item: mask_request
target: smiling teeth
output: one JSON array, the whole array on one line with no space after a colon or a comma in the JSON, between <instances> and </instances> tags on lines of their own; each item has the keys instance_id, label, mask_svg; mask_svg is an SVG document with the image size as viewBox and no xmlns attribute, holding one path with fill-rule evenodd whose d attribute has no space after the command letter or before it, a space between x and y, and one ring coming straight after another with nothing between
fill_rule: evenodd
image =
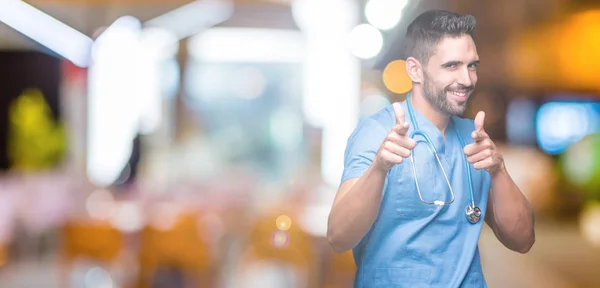
<instances>
[{"instance_id":1,"label":"smiling teeth","mask_svg":"<svg viewBox=\"0 0 600 288\"><path fill-rule=\"evenodd\" d=\"M464 97L466 96L466 92L462 92L450 91L450 93L459 97Z\"/></svg>"}]
</instances>

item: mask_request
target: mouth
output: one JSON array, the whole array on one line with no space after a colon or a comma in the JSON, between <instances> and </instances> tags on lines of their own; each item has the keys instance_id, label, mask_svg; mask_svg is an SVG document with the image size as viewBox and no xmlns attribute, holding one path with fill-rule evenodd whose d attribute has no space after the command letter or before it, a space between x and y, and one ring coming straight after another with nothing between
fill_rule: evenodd
<instances>
[{"instance_id":1,"label":"mouth","mask_svg":"<svg viewBox=\"0 0 600 288\"><path fill-rule=\"evenodd\" d=\"M462 102L467 100L470 93L469 92L471 91L467 90L449 90L451 91L447 91L449 95L453 96L455 99Z\"/></svg>"}]
</instances>

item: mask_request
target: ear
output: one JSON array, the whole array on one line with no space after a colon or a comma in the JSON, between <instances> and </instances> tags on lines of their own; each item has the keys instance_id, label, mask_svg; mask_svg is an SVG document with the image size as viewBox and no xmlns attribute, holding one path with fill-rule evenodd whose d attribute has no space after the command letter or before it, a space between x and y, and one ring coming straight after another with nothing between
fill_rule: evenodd
<instances>
[{"instance_id":1,"label":"ear","mask_svg":"<svg viewBox=\"0 0 600 288\"><path fill-rule=\"evenodd\" d=\"M416 58L412 57L408 57L405 62L406 64L406 70L408 75L412 81L412 82L417 83L421 83L423 79L423 75L422 71L423 71L421 64Z\"/></svg>"}]
</instances>

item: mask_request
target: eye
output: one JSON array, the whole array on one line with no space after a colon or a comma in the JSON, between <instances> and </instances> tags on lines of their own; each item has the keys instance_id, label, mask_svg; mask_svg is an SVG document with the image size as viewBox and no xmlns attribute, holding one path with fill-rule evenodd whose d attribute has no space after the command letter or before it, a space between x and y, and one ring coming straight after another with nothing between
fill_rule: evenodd
<instances>
[{"instance_id":1,"label":"eye","mask_svg":"<svg viewBox=\"0 0 600 288\"><path fill-rule=\"evenodd\" d=\"M468 65L468 69L476 71L474 70L477 70L478 66L478 65L477 63L473 63Z\"/></svg>"},{"instance_id":2,"label":"eye","mask_svg":"<svg viewBox=\"0 0 600 288\"><path fill-rule=\"evenodd\" d=\"M449 63L445 65L445 68L449 70L456 70L458 68L458 64L456 63Z\"/></svg>"}]
</instances>

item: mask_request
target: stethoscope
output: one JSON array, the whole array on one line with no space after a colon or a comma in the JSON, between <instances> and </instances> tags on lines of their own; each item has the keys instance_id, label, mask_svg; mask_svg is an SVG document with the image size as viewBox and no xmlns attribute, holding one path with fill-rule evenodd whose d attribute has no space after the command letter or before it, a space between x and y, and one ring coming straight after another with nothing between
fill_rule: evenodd
<instances>
[{"instance_id":1,"label":"stethoscope","mask_svg":"<svg viewBox=\"0 0 600 288\"><path fill-rule=\"evenodd\" d=\"M440 206L452 204L454 202L455 198L452 187L445 170L440 160L437 150L435 146L429 137L425 132L419 130L417 122L412 112L412 107L410 101L410 93L408 93L406 97L407 109L413 129L412 133L410 133L410 138L411 138L418 142L425 142L433 155L434 155L442 172L451 194L452 198L449 202L441 200L435 200L432 202L428 202L423 199L420 189L417 174L414 157L414 148L411 152L410 160L419 197L422 203L429 205L435 205ZM466 167L469 184L469 190L471 203L466 206L466 216L470 223L476 223L480 220L481 214L481 209L475 205L472 179L470 166L465 155L463 153L463 161ZM465 142L456 128L454 130L462 147L465 148ZM425 140L414 139L416 135L422 136Z\"/></svg>"}]
</instances>

